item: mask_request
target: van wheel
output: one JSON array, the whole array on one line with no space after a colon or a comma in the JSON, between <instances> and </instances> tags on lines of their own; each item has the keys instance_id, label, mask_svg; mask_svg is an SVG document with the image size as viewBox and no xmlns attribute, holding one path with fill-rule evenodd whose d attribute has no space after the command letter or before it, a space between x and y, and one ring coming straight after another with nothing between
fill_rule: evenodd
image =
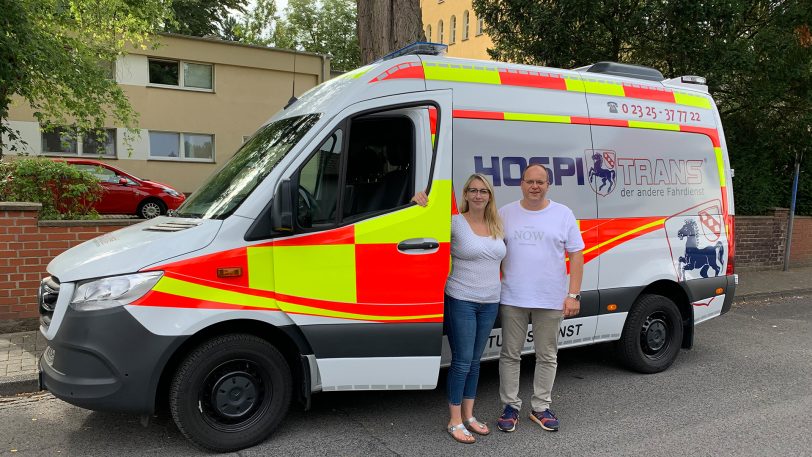
<instances>
[{"instance_id":1,"label":"van wheel","mask_svg":"<svg viewBox=\"0 0 812 457\"><path fill-rule=\"evenodd\" d=\"M165 215L167 211L167 207L162 201L154 199L149 199L140 203L138 207L136 212L137 216L141 218L148 219L156 217L161 215Z\"/></svg>"},{"instance_id":2,"label":"van wheel","mask_svg":"<svg viewBox=\"0 0 812 457\"><path fill-rule=\"evenodd\" d=\"M175 423L184 436L197 445L216 452L226 452L235 451L258 444L270 435L287 413L291 399L292 379L290 368L281 353L270 343L253 335L241 334L228 334L211 339L195 349L182 361L172 380L169 395L170 410Z\"/></svg>"},{"instance_id":3,"label":"van wheel","mask_svg":"<svg viewBox=\"0 0 812 457\"><path fill-rule=\"evenodd\" d=\"M677 307L673 301L663 296L646 294L641 296L634 305L625 322L622 335L617 347L619 357L625 366L632 370L644 373L653 373L660 372L668 368L675 360L679 352L683 334L683 330L681 316Z\"/></svg>"}]
</instances>

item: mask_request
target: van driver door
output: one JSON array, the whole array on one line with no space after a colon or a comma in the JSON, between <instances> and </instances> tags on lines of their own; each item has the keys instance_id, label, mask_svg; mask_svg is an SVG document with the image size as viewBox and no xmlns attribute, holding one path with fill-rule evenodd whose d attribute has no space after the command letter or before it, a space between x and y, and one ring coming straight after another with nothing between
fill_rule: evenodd
<instances>
[{"instance_id":1,"label":"van driver door","mask_svg":"<svg viewBox=\"0 0 812 457\"><path fill-rule=\"evenodd\" d=\"M290 176L294 235L273 240L274 279L279 308L287 313L302 331L315 355L322 390L432 389L436 386L441 357L444 285L449 268L451 196L451 90L444 90L383 97L350 106L334 119ZM415 192L426 188L429 194L429 205L421 208L410 201Z\"/></svg>"}]
</instances>

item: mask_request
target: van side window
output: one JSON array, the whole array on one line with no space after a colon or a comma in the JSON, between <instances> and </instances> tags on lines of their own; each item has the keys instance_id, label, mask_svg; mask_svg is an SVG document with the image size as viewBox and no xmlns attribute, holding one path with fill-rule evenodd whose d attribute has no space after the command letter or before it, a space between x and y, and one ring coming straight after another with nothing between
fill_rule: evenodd
<instances>
[{"instance_id":1,"label":"van side window","mask_svg":"<svg viewBox=\"0 0 812 457\"><path fill-rule=\"evenodd\" d=\"M318 150L300 170L299 181L299 187L297 193L297 218L299 226L306 228L326 224L332 224L335 220L338 198L338 188L343 136L342 130L337 130L321 144Z\"/></svg>"},{"instance_id":2,"label":"van side window","mask_svg":"<svg viewBox=\"0 0 812 457\"><path fill-rule=\"evenodd\" d=\"M364 215L391 209L408 204L414 192L415 131L412 121L403 115L396 117L374 117L360 118L353 120L350 128L347 165L343 204L343 219L358 219Z\"/></svg>"}]
</instances>

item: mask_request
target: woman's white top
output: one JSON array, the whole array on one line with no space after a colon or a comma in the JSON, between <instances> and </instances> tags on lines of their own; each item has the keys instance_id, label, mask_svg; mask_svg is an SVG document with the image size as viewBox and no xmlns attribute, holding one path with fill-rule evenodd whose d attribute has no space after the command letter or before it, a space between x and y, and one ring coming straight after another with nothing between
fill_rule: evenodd
<instances>
[{"instance_id":1,"label":"woman's white top","mask_svg":"<svg viewBox=\"0 0 812 457\"><path fill-rule=\"evenodd\" d=\"M451 272L446 283L445 294L457 299L479 303L499 303L501 286L500 277L500 264L506 253L506 246L502 238L495 239L490 236L481 236L476 234L462 214L452 216L451 231L451 246L452 268Z\"/></svg>"}]
</instances>

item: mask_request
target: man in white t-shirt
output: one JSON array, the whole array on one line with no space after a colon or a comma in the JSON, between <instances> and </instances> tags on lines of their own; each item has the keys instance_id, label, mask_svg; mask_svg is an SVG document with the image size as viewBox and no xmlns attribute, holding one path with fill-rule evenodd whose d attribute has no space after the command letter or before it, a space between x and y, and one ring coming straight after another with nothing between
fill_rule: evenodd
<instances>
[{"instance_id":1,"label":"man in white t-shirt","mask_svg":"<svg viewBox=\"0 0 812 457\"><path fill-rule=\"evenodd\" d=\"M521 185L523 199L504 206L499 212L504 224L507 254L502 263L503 276L500 303L502 342L499 365L500 381L500 399L505 409L497 424L500 431L511 432L515 430L522 401L519 397L520 356L527 336L528 324L532 321L536 360L530 418L545 430L558 431L559 421L550 409L552 389L557 369L557 344L559 328L562 318L576 316L580 310L580 289L583 272L583 255L584 243L572 210L547 198L550 183L547 168L533 163L524 170ZM570 262L569 279L566 270L566 256Z\"/></svg>"}]
</instances>

